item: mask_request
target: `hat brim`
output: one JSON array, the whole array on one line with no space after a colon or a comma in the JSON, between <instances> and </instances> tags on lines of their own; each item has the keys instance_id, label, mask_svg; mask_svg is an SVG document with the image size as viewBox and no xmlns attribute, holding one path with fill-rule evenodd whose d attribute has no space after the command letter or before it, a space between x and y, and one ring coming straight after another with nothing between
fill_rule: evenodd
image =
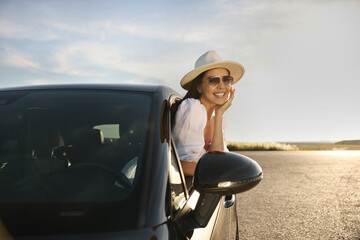
<instances>
[{"instance_id":1,"label":"hat brim","mask_svg":"<svg viewBox=\"0 0 360 240\"><path fill-rule=\"evenodd\" d=\"M233 85L234 84L240 80L244 74L245 70L243 66L240 64L236 62L230 61L220 61L218 62L217 62L202 66L193 70L187 74L182 78L180 83L182 88L186 89L184 90L189 90L191 87L192 82L197 76L206 71L211 69L218 68L224 68L229 70L231 75L234 79Z\"/></svg>"}]
</instances>

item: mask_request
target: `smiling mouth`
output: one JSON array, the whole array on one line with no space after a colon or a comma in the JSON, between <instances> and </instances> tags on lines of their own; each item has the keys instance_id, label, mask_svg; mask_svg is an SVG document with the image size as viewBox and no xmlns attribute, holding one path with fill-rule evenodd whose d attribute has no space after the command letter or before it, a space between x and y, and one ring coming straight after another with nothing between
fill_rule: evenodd
<instances>
[{"instance_id":1,"label":"smiling mouth","mask_svg":"<svg viewBox=\"0 0 360 240\"><path fill-rule=\"evenodd\" d=\"M225 93L216 93L213 95L220 97L224 97L225 95Z\"/></svg>"}]
</instances>

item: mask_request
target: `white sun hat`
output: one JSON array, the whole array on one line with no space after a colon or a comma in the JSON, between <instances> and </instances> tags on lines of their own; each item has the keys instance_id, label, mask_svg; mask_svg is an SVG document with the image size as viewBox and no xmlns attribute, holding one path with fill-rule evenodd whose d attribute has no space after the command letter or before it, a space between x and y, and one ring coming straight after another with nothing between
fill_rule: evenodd
<instances>
[{"instance_id":1,"label":"white sun hat","mask_svg":"<svg viewBox=\"0 0 360 240\"><path fill-rule=\"evenodd\" d=\"M233 85L234 84L241 79L244 74L245 70L243 66L239 63L232 61L224 60L214 51L212 50L205 53L198 58L195 64L195 68L184 76L181 80L180 84L185 90L189 90L191 86L192 82L197 76L206 71L211 69L218 68L224 68L229 70L230 74L234 79Z\"/></svg>"}]
</instances>

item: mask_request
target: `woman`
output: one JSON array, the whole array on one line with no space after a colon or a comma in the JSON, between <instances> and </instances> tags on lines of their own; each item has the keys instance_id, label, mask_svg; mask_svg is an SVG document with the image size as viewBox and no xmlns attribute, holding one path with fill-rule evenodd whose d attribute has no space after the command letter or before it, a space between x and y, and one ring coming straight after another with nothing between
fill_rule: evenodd
<instances>
[{"instance_id":1,"label":"woman","mask_svg":"<svg viewBox=\"0 0 360 240\"><path fill-rule=\"evenodd\" d=\"M233 84L240 80L244 73L244 69L242 65L236 62L222 60L220 56L214 51L209 51L199 57L195 64L195 69L185 75L181 81L181 86L188 91L184 98L176 104L174 106L173 112L175 112L175 123L173 129L173 134L175 142L185 176L193 176L196 165L201 156L208 151L228 151L223 134L224 130L224 126L223 113L230 107L234 97L235 89L231 88Z\"/></svg>"}]
</instances>

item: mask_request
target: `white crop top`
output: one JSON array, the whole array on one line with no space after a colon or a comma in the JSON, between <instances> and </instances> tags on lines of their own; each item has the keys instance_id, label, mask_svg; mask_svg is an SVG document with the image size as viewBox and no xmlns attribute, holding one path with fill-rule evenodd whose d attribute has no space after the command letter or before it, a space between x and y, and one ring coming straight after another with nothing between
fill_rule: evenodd
<instances>
[{"instance_id":1,"label":"white crop top","mask_svg":"<svg viewBox=\"0 0 360 240\"><path fill-rule=\"evenodd\" d=\"M180 104L175 115L175 124L173 128L173 136L180 160L191 162L198 162L202 155L207 152L204 148L205 143L204 136L204 131L207 121L207 112L205 106L201 104L199 100L191 98L187 98ZM229 151L226 146L226 142L224 138L224 151ZM223 120L223 132L224 134L225 125Z\"/></svg>"}]
</instances>

